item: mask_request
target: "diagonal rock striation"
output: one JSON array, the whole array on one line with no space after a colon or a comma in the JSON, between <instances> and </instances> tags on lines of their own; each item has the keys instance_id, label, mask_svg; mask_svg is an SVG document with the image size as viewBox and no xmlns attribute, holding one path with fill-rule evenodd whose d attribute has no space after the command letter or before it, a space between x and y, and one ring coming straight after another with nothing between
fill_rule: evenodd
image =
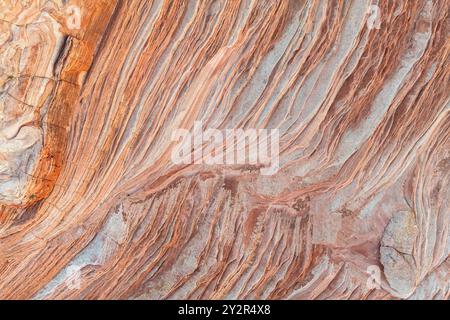
<instances>
[{"instance_id":1,"label":"diagonal rock striation","mask_svg":"<svg viewBox=\"0 0 450 320\"><path fill-rule=\"evenodd\" d=\"M121 0L20 1L0 0L0 299L448 299L450 295L450 47L449 0L257 1ZM246 145L256 134L260 147L270 140L268 155ZM276 165L264 176L267 163L259 161L264 154ZM174 152L183 152L180 162L174 161ZM175 141L176 134L194 140Z\"/></svg>"}]
</instances>

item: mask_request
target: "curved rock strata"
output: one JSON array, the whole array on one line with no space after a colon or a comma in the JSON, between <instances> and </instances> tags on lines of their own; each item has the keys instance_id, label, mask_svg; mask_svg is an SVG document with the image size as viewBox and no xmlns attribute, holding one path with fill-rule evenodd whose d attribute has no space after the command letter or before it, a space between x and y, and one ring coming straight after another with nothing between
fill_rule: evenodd
<instances>
[{"instance_id":1,"label":"curved rock strata","mask_svg":"<svg viewBox=\"0 0 450 320\"><path fill-rule=\"evenodd\" d=\"M450 2L446 0L261 1L121 0L20 1L4 0L0 2L0 298L9 299L402 299L448 299L450 295L450 20ZM273 174L262 174L265 164L249 162L215 163L192 146L186 148L190 161L174 163L174 132L193 133L210 128L220 148L230 145L245 155L246 147L239 149L239 139L227 140L217 133L239 128L238 138L254 130L278 130L277 161Z\"/></svg>"}]
</instances>

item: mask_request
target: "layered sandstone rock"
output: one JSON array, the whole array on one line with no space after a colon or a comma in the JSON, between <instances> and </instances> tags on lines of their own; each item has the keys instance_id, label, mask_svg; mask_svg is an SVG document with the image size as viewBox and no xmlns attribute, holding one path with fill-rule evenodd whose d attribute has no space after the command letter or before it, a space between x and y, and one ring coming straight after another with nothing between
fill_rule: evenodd
<instances>
[{"instance_id":1,"label":"layered sandstone rock","mask_svg":"<svg viewBox=\"0 0 450 320\"><path fill-rule=\"evenodd\" d=\"M450 131L449 2L445 0L384 1L251 1L122 0L20 1L0 0L0 298L50 298L196 299L448 299L450 294ZM231 163L208 165L203 161L179 164L172 160L177 145L171 134L177 129L194 130L196 123L219 130L242 129L279 130L279 169L272 175L261 174L261 163Z\"/></svg>"}]
</instances>

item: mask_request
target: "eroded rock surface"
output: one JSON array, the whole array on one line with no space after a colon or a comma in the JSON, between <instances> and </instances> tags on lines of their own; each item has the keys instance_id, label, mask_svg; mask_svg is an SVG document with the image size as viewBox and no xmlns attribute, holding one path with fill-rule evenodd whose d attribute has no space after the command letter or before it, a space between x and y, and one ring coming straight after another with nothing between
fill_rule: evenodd
<instances>
[{"instance_id":1,"label":"eroded rock surface","mask_svg":"<svg viewBox=\"0 0 450 320\"><path fill-rule=\"evenodd\" d=\"M450 295L450 49L449 0L389 1L299 1L243 1L138 0L18 1L0 0L0 297L45 299L70 298L176 299L448 299ZM196 154L197 163L174 164L172 133L177 129L194 130L196 123L212 129L277 129L279 133L279 169L272 175L262 175L259 163L207 164Z\"/></svg>"},{"instance_id":2,"label":"eroded rock surface","mask_svg":"<svg viewBox=\"0 0 450 320\"><path fill-rule=\"evenodd\" d=\"M380 252L381 256L381 262L384 267L384 272L391 287L397 291L401 296L407 296L412 293L416 286L416 268L413 253L414 247L418 233L418 229L415 223L415 215L411 212L398 212L392 217L384 232L381 244Z\"/></svg>"},{"instance_id":3,"label":"eroded rock surface","mask_svg":"<svg viewBox=\"0 0 450 320\"><path fill-rule=\"evenodd\" d=\"M64 41L64 36L57 21L49 13L50 7L39 6L38 1L28 3L22 2L6 2L1 3L0 23L1 41L0 62L1 60L0 79L1 94L0 99L0 202L4 203L19 204L23 202L30 177L33 173L37 159L43 147L44 133L43 123L52 93L55 89L56 76L54 68L57 64L58 56Z\"/></svg>"}]
</instances>

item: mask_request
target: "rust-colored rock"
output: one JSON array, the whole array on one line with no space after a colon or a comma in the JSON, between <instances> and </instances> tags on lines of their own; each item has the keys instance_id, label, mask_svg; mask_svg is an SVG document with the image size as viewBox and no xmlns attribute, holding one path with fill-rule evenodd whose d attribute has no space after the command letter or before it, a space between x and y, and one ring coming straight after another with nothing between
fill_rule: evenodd
<instances>
[{"instance_id":1,"label":"rust-colored rock","mask_svg":"<svg viewBox=\"0 0 450 320\"><path fill-rule=\"evenodd\" d=\"M391 1L253 1L136 0L0 1L0 299L182 299L448 299L450 295L450 81L449 0ZM239 162L239 156L249 150L239 144L253 128L258 133L275 132L280 136L269 136L278 164L270 174L264 174L265 164L257 161ZM197 129L214 137L217 148L236 147L236 159L222 163L207 153L208 140L196 145ZM179 149L173 136L181 128L193 135L194 145ZM174 151L189 153L180 163L174 162ZM235 139L228 140L230 132L237 132Z\"/></svg>"}]
</instances>

